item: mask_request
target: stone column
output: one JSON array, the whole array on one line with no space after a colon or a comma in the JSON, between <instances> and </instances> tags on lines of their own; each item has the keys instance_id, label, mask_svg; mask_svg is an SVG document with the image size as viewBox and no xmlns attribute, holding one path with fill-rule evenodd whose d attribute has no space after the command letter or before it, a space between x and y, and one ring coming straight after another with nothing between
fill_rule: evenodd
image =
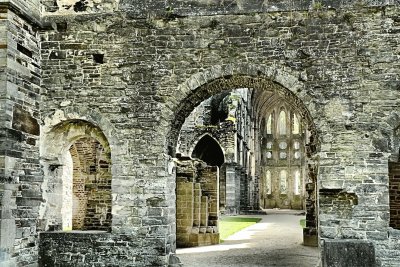
<instances>
[{"instance_id":1,"label":"stone column","mask_svg":"<svg viewBox=\"0 0 400 267\"><path fill-rule=\"evenodd\" d=\"M189 237L192 229L193 223L193 216L194 198L193 194L194 190L192 182L182 181L184 179L177 179L177 209L176 207L177 233L176 241L178 247L186 247L190 246Z\"/></svg>"},{"instance_id":2,"label":"stone column","mask_svg":"<svg viewBox=\"0 0 400 267\"><path fill-rule=\"evenodd\" d=\"M235 214L238 212L237 197L237 193L238 185L236 177L236 165L234 164L227 164L226 167L226 214Z\"/></svg>"}]
</instances>

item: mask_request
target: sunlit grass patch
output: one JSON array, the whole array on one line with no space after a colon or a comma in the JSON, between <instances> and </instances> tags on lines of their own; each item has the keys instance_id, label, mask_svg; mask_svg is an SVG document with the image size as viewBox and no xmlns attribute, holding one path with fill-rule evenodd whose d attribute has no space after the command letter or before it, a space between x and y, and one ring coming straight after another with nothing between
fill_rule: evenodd
<instances>
[{"instance_id":1,"label":"sunlit grass patch","mask_svg":"<svg viewBox=\"0 0 400 267\"><path fill-rule=\"evenodd\" d=\"M229 217L223 217L220 221L219 223L220 240L223 241L228 237L239 231L256 223L260 221L262 219L260 218L252 218L246 217L233 216Z\"/></svg>"},{"instance_id":2,"label":"sunlit grass patch","mask_svg":"<svg viewBox=\"0 0 400 267\"><path fill-rule=\"evenodd\" d=\"M305 228L306 226L306 219L300 219L300 224L302 228Z\"/></svg>"}]
</instances>

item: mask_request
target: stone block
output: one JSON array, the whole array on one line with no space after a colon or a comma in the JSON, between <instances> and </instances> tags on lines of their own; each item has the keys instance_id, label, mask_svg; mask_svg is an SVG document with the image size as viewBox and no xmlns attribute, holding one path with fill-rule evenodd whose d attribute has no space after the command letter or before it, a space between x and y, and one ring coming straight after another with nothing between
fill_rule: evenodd
<instances>
[{"instance_id":1,"label":"stone block","mask_svg":"<svg viewBox=\"0 0 400 267\"><path fill-rule=\"evenodd\" d=\"M345 240L330 240L326 239L323 241L322 254L322 267L361 267L359 266L367 267L376 267L375 254L375 250L374 246L371 242L362 240L353 240L349 239Z\"/></svg>"}]
</instances>

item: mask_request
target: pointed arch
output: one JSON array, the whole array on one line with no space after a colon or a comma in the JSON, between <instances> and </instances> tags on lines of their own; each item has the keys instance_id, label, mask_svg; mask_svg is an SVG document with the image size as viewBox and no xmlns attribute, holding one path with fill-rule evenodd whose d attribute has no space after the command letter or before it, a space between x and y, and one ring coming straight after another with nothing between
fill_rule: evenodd
<instances>
[{"instance_id":1,"label":"pointed arch","mask_svg":"<svg viewBox=\"0 0 400 267\"><path fill-rule=\"evenodd\" d=\"M200 139L195 146L191 155L192 158L197 158L202 160L211 166L216 166L221 167L224 162L225 162L225 158L224 153L220 145L213 137L208 134L204 134Z\"/></svg>"}]
</instances>

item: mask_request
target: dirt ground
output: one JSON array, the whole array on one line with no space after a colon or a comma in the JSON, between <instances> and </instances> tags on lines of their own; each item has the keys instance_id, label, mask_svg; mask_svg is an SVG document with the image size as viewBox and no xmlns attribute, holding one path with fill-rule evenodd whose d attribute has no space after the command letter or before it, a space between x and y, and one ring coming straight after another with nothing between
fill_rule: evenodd
<instances>
[{"instance_id":1,"label":"dirt ground","mask_svg":"<svg viewBox=\"0 0 400 267\"><path fill-rule=\"evenodd\" d=\"M302 229L299 222L304 216L295 215L294 213L288 214L284 212L278 212L274 213L268 212L268 215L252 215L248 217L262 217L261 221L233 235L219 245L192 248L178 249L177 252L178 256L185 267L232 267L241 266L251 267L255 266L306 267L312 267L319 266L319 248L306 247L302 245Z\"/></svg>"}]
</instances>

